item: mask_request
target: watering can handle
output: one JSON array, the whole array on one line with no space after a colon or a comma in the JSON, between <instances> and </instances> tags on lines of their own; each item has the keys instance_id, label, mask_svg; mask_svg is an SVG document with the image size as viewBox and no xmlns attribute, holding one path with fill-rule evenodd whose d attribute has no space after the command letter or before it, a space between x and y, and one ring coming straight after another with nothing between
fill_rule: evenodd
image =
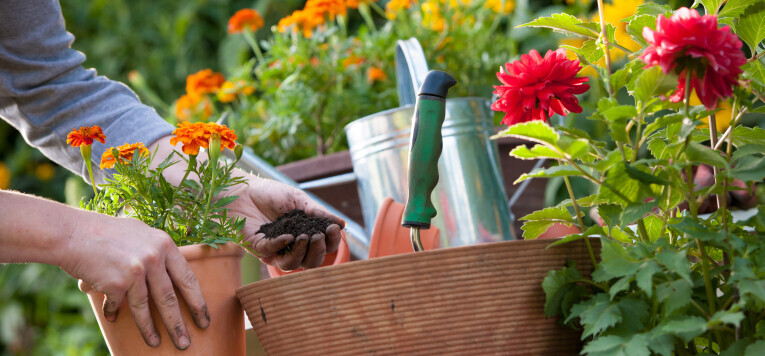
<instances>
[{"instance_id":1,"label":"watering can handle","mask_svg":"<svg viewBox=\"0 0 765 356\"><path fill-rule=\"evenodd\" d=\"M422 48L419 41L413 37L406 40L399 40L396 42L395 63L396 69L397 87L400 106L412 105L416 104L417 94L428 72L428 65Z\"/></svg>"}]
</instances>

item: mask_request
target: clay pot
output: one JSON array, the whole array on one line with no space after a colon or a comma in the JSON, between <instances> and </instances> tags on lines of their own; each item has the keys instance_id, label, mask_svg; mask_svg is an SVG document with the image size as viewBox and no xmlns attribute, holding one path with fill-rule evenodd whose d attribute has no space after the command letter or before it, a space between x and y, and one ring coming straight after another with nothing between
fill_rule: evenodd
<instances>
[{"instance_id":1,"label":"clay pot","mask_svg":"<svg viewBox=\"0 0 765 356\"><path fill-rule=\"evenodd\" d=\"M267 353L273 355L483 355L506 354L541 355L577 355L581 349L580 332L560 326L555 318L546 318L543 314L545 298L541 283L550 270L563 268L568 261L574 261L583 274L588 275L593 267L583 240L548 248L552 240L516 240L418 252L351 262L332 267L315 269L292 275L255 282L239 288L237 294L260 341ZM599 252L599 240L594 238L589 240Z\"/></svg>"},{"instance_id":2,"label":"clay pot","mask_svg":"<svg viewBox=\"0 0 765 356\"><path fill-rule=\"evenodd\" d=\"M345 239L345 234L341 231L343 237L338 248L334 253L326 254L322 264L319 268L329 266L336 265L350 261L350 250ZM274 278L303 271L306 269L300 268L289 271L284 271L272 265L266 265L270 277Z\"/></svg>"},{"instance_id":3,"label":"clay pot","mask_svg":"<svg viewBox=\"0 0 765 356\"><path fill-rule=\"evenodd\" d=\"M210 326L206 329L198 329L192 319L182 295L176 290L182 316L187 328L191 341L190 347L183 351L176 349L167 332L153 301L149 304L155 327L161 336L161 344L156 349L146 345L136 326L126 300L120 307L116 321L112 323L105 320L102 310L104 295L96 291L87 283L80 281L80 287L88 296L110 352L112 356L129 355L245 355L245 336L244 315L235 294L236 289L241 286L241 260L245 251L236 244L229 243L216 249L206 245L197 245L183 246L179 248L199 282L210 314Z\"/></svg>"},{"instance_id":4,"label":"clay pot","mask_svg":"<svg viewBox=\"0 0 765 356\"><path fill-rule=\"evenodd\" d=\"M381 257L406 253L412 253L413 249L410 236L410 229L401 225L402 217L405 205L394 201L392 198L386 198L383 202L376 217L373 232L370 241L369 258ZM440 230L436 227L432 225L430 229L420 231L420 235L421 241L425 250L429 250L438 249L440 245Z\"/></svg>"}]
</instances>

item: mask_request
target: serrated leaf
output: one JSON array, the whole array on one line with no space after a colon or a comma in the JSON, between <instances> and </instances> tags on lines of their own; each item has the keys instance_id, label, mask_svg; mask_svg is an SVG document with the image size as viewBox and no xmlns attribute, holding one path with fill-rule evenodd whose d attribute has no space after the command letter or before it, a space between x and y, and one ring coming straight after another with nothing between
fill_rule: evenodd
<instances>
[{"instance_id":1,"label":"serrated leaf","mask_svg":"<svg viewBox=\"0 0 765 356\"><path fill-rule=\"evenodd\" d=\"M598 215L603 219L604 223L610 227L621 224L621 216L623 209L621 206L614 204L603 204L598 206Z\"/></svg>"},{"instance_id":2,"label":"serrated leaf","mask_svg":"<svg viewBox=\"0 0 765 356\"><path fill-rule=\"evenodd\" d=\"M617 355L619 350L621 350L626 343L628 339L615 335L608 335L604 336L600 336L585 344L582 350L582 354L591 355Z\"/></svg>"},{"instance_id":3,"label":"serrated leaf","mask_svg":"<svg viewBox=\"0 0 765 356\"><path fill-rule=\"evenodd\" d=\"M553 14L549 17L542 17L525 24L517 26L517 28L524 27L536 27L549 28L557 32L560 32L566 34L573 34L588 37L597 37L597 33L594 33L584 27L576 26L583 23L583 21L569 14L561 13L563 14Z\"/></svg>"},{"instance_id":4,"label":"serrated leaf","mask_svg":"<svg viewBox=\"0 0 765 356\"><path fill-rule=\"evenodd\" d=\"M560 159L566 157L554 149L548 146L538 144L529 149L527 146L523 145L516 146L509 154L513 157L520 159L526 160L543 158Z\"/></svg>"},{"instance_id":5,"label":"serrated leaf","mask_svg":"<svg viewBox=\"0 0 765 356\"><path fill-rule=\"evenodd\" d=\"M562 45L561 47L569 49L576 53L589 63L594 63L600 60L604 56L603 52L597 45L595 39L589 39L584 41L580 47L575 47L566 45Z\"/></svg>"},{"instance_id":6,"label":"serrated leaf","mask_svg":"<svg viewBox=\"0 0 765 356\"><path fill-rule=\"evenodd\" d=\"M600 113L608 120L611 121L622 119L632 118L638 115L637 114L635 107L630 105L622 105L618 106L611 107Z\"/></svg>"},{"instance_id":7,"label":"serrated leaf","mask_svg":"<svg viewBox=\"0 0 765 356\"><path fill-rule=\"evenodd\" d=\"M609 298L613 301L616 296L621 292L629 288L632 280L631 276L626 276L619 279L609 287Z\"/></svg>"},{"instance_id":8,"label":"serrated leaf","mask_svg":"<svg viewBox=\"0 0 765 356\"><path fill-rule=\"evenodd\" d=\"M638 6L634 15L623 20L626 20L645 15L650 15L654 16L659 15L668 15L672 14L672 8L668 5L659 4L648 2Z\"/></svg>"},{"instance_id":9,"label":"serrated leaf","mask_svg":"<svg viewBox=\"0 0 765 356\"><path fill-rule=\"evenodd\" d=\"M628 92L635 98L636 102L644 103L653 97L659 87L659 84L662 79L663 75L659 66L653 66L644 70L639 74L634 82L628 85Z\"/></svg>"},{"instance_id":10,"label":"serrated leaf","mask_svg":"<svg viewBox=\"0 0 765 356\"><path fill-rule=\"evenodd\" d=\"M567 209L563 208L549 207L532 213L525 216L520 219L525 221L521 228L524 231L522 236L526 239L533 239L538 237L543 233L551 226L556 223L564 223L570 226L574 223L574 219L570 214Z\"/></svg>"},{"instance_id":11,"label":"serrated leaf","mask_svg":"<svg viewBox=\"0 0 765 356\"><path fill-rule=\"evenodd\" d=\"M612 74L610 78L610 83L615 92L617 92L628 84L631 78L635 77L641 73L645 65L643 61L639 59L634 59L628 63L623 67Z\"/></svg>"},{"instance_id":12,"label":"serrated leaf","mask_svg":"<svg viewBox=\"0 0 765 356\"><path fill-rule=\"evenodd\" d=\"M575 264L572 264L560 270L553 270L548 272L547 276L543 279L542 286L546 296L544 308L544 315L550 317L561 315L561 302L565 295L573 290L576 286L576 282L583 278L579 271L575 268Z\"/></svg>"},{"instance_id":13,"label":"serrated leaf","mask_svg":"<svg viewBox=\"0 0 765 356\"><path fill-rule=\"evenodd\" d=\"M706 331L706 322L703 318L695 316L682 316L662 324L660 325L661 331L673 334L687 342Z\"/></svg>"},{"instance_id":14,"label":"serrated leaf","mask_svg":"<svg viewBox=\"0 0 765 356\"><path fill-rule=\"evenodd\" d=\"M637 168L641 166L633 166L626 162L624 162L625 171L630 178L649 184L665 185L669 185L672 183L665 179Z\"/></svg>"},{"instance_id":15,"label":"serrated leaf","mask_svg":"<svg viewBox=\"0 0 765 356\"><path fill-rule=\"evenodd\" d=\"M606 275L612 278L617 278L635 274L642 263L629 255L623 245L618 242L605 238L601 238L601 262L598 269L606 273Z\"/></svg>"},{"instance_id":16,"label":"serrated leaf","mask_svg":"<svg viewBox=\"0 0 765 356\"><path fill-rule=\"evenodd\" d=\"M762 40L765 39L765 2L760 2L752 6L746 7L739 19L735 28L740 38L749 45L752 52L756 52L757 47ZM721 13L725 13L728 7L727 4Z\"/></svg>"},{"instance_id":17,"label":"serrated leaf","mask_svg":"<svg viewBox=\"0 0 765 356\"><path fill-rule=\"evenodd\" d=\"M653 260L648 260L641 265L636 275L636 282L638 287L645 292L648 297L651 298L653 293L653 276L660 271L659 267Z\"/></svg>"},{"instance_id":18,"label":"serrated leaf","mask_svg":"<svg viewBox=\"0 0 765 356\"><path fill-rule=\"evenodd\" d=\"M690 262L689 262L685 251L674 251L669 249L665 249L656 255L656 261L665 267L669 271L674 272L677 274L689 283L691 283L690 272Z\"/></svg>"},{"instance_id":19,"label":"serrated leaf","mask_svg":"<svg viewBox=\"0 0 765 356\"><path fill-rule=\"evenodd\" d=\"M655 201L643 203L636 203L628 204L624 209L622 213L621 222L631 224L642 218L647 214L651 212L653 208L657 205Z\"/></svg>"},{"instance_id":20,"label":"serrated leaf","mask_svg":"<svg viewBox=\"0 0 765 356\"><path fill-rule=\"evenodd\" d=\"M742 296L749 295L758 299L760 303L765 303L765 280L757 280L747 279L739 282L739 291Z\"/></svg>"},{"instance_id":21,"label":"serrated leaf","mask_svg":"<svg viewBox=\"0 0 765 356\"><path fill-rule=\"evenodd\" d=\"M750 61L741 66L744 71L743 76L759 81L761 84L765 84L765 68L759 60L754 61Z\"/></svg>"},{"instance_id":22,"label":"serrated leaf","mask_svg":"<svg viewBox=\"0 0 765 356\"><path fill-rule=\"evenodd\" d=\"M613 303L609 301L607 295L603 294L597 294L592 299L592 304L579 314L580 320L584 326L584 330L582 335L582 339L595 335L617 324L622 321L622 313L617 303Z\"/></svg>"},{"instance_id":23,"label":"serrated leaf","mask_svg":"<svg viewBox=\"0 0 765 356\"><path fill-rule=\"evenodd\" d=\"M722 310L716 312L710 319L708 323L708 327L712 327L716 326L720 324L729 324L738 327L740 323L745 317L743 312L737 311Z\"/></svg>"},{"instance_id":24,"label":"serrated leaf","mask_svg":"<svg viewBox=\"0 0 765 356\"><path fill-rule=\"evenodd\" d=\"M733 143L736 148L743 145L750 144L765 145L765 129L757 127L753 127L737 126L733 131Z\"/></svg>"},{"instance_id":25,"label":"serrated leaf","mask_svg":"<svg viewBox=\"0 0 765 356\"><path fill-rule=\"evenodd\" d=\"M661 335L653 337L649 345L649 348L656 353L663 356L669 356L673 355L675 344L675 339L671 335L665 334L661 334Z\"/></svg>"},{"instance_id":26,"label":"serrated leaf","mask_svg":"<svg viewBox=\"0 0 765 356\"><path fill-rule=\"evenodd\" d=\"M558 133L550 126L546 123L541 121L532 121L514 125L495 135L492 138L508 136L520 138L544 144L549 144L553 146L557 145L559 137Z\"/></svg>"},{"instance_id":27,"label":"serrated leaf","mask_svg":"<svg viewBox=\"0 0 765 356\"><path fill-rule=\"evenodd\" d=\"M648 46L647 42L643 36L643 30L646 26L652 29L655 29L656 23L656 17L652 15L646 15L642 16L636 17L630 21L625 28L627 34L631 36L632 40L644 47Z\"/></svg>"},{"instance_id":28,"label":"serrated leaf","mask_svg":"<svg viewBox=\"0 0 765 356\"><path fill-rule=\"evenodd\" d=\"M520 176L513 184L517 184L527 179L534 178L545 178L567 176L580 176L583 174L581 172L571 166L567 165L560 165L547 168L538 168L529 173L525 173Z\"/></svg>"},{"instance_id":29,"label":"serrated leaf","mask_svg":"<svg viewBox=\"0 0 765 356\"><path fill-rule=\"evenodd\" d=\"M745 0L728 0L726 3L724 8L719 12L718 17L738 17L744 13L747 8L755 3L757 1ZM720 0L705 0L708 2L719 2L721 5L722 1Z\"/></svg>"},{"instance_id":30,"label":"serrated leaf","mask_svg":"<svg viewBox=\"0 0 765 356\"><path fill-rule=\"evenodd\" d=\"M654 132L664 128L672 124L675 124L683 121L684 116L680 114L671 114L669 115L661 116L655 120L651 123L647 125L644 131L644 135L649 135Z\"/></svg>"},{"instance_id":31,"label":"serrated leaf","mask_svg":"<svg viewBox=\"0 0 765 356\"><path fill-rule=\"evenodd\" d=\"M730 176L733 178L738 179L744 182L751 182L749 181L757 182L765 178L765 157L756 157L748 156L750 157L745 157L739 160L739 164L730 171Z\"/></svg>"},{"instance_id":32,"label":"serrated leaf","mask_svg":"<svg viewBox=\"0 0 765 356\"><path fill-rule=\"evenodd\" d=\"M700 2L703 4L705 9L708 14L717 14L721 4L726 0L697 0L695 1L694 6Z\"/></svg>"},{"instance_id":33,"label":"serrated leaf","mask_svg":"<svg viewBox=\"0 0 765 356\"><path fill-rule=\"evenodd\" d=\"M698 163L702 163L719 168L727 168L727 161L722 156L720 152L703 145L696 142L690 142L686 150L686 156L691 162Z\"/></svg>"}]
</instances>

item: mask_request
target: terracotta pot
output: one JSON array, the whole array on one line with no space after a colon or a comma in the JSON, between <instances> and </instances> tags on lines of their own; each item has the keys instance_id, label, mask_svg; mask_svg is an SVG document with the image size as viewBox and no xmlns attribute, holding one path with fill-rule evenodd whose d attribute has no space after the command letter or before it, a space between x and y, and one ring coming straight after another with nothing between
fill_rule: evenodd
<instances>
[{"instance_id":1,"label":"terracotta pot","mask_svg":"<svg viewBox=\"0 0 765 356\"><path fill-rule=\"evenodd\" d=\"M405 205L397 202L390 198L386 198L381 205L375 220L375 224L370 241L369 258L381 257L406 253L413 253L413 249L410 236L410 229L402 226L401 223ZM437 227L433 226L429 229L420 231L420 235L421 241L425 250L429 250L438 249L440 245L440 232Z\"/></svg>"},{"instance_id":2,"label":"terracotta pot","mask_svg":"<svg viewBox=\"0 0 765 356\"><path fill-rule=\"evenodd\" d=\"M517 240L419 252L352 262L336 266L311 270L281 278L260 281L238 288L237 294L258 337L267 353L274 355L477 355L500 354L547 355L576 355L581 348L579 332L558 325L557 320L545 318L543 312L545 297L540 283L550 270L564 267L568 261L574 261L584 274L590 274L592 265L583 240L547 249L552 240ZM590 240L599 250L599 239Z\"/></svg>"},{"instance_id":3,"label":"terracotta pot","mask_svg":"<svg viewBox=\"0 0 765 356\"><path fill-rule=\"evenodd\" d=\"M343 237L338 248L334 253L326 254L322 265L318 268L336 265L350 261L350 250L345 239L345 234L341 231ZM284 271L274 266L266 265L270 277L274 278L303 271L306 269L300 268L289 271Z\"/></svg>"},{"instance_id":4,"label":"terracotta pot","mask_svg":"<svg viewBox=\"0 0 765 356\"><path fill-rule=\"evenodd\" d=\"M80 287L88 296L109 349L112 356L130 355L245 355L245 342L244 315L235 294L236 289L241 286L241 262L244 252L239 246L231 243L215 249L206 245L196 245L179 247L199 282L210 314L210 326L206 329L197 328L180 293L176 290L179 301L182 317L186 325L191 341L190 347L183 351L176 349L169 336L153 302L149 304L155 327L161 336L161 344L156 349L146 345L136 326L126 301L120 307L117 320L112 323L105 320L102 310L104 295L94 290L86 283L80 281Z\"/></svg>"}]
</instances>

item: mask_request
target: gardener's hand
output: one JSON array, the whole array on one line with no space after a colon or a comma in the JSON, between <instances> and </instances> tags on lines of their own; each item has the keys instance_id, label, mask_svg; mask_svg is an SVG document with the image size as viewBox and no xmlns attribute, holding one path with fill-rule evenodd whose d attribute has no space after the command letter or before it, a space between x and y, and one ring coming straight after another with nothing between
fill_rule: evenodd
<instances>
[{"instance_id":1,"label":"gardener's hand","mask_svg":"<svg viewBox=\"0 0 765 356\"><path fill-rule=\"evenodd\" d=\"M303 191L283 183L268 179L261 178L239 171L247 180L247 185L241 184L233 188L226 194L240 197L228 206L236 214L247 219L243 230L244 242L249 242L249 246L263 262L288 271L299 267L308 268L315 268L322 264L325 254L335 252L340 244L341 236L341 230L345 224L343 220L327 211L314 201ZM256 234L262 225L273 221L281 215L293 209L302 209L310 216L316 216L328 218L333 222L327 229L325 234L316 234L312 236L303 235L299 236L283 235L268 240L263 233ZM276 253L294 242L288 254L280 255Z\"/></svg>"},{"instance_id":2,"label":"gardener's hand","mask_svg":"<svg viewBox=\"0 0 765 356\"><path fill-rule=\"evenodd\" d=\"M178 289L188 305L194 321L199 328L208 328L210 321L206 304L197 281L188 264L168 234L150 227L137 219L111 217L94 213L84 212L73 225L63 256L61 267L71 275L86 282L80 285L84 292L90 287L106 295L102 311L107 321L116 321L118 309L126 299L138 328L146 343L153 348L160 345L160 337L153 324L149 309L149 297L154 301L174 345L179 349L187 349L191 341L179 309L178 298L174 292L173 285Z\"/></svg>"}]
</instances>

